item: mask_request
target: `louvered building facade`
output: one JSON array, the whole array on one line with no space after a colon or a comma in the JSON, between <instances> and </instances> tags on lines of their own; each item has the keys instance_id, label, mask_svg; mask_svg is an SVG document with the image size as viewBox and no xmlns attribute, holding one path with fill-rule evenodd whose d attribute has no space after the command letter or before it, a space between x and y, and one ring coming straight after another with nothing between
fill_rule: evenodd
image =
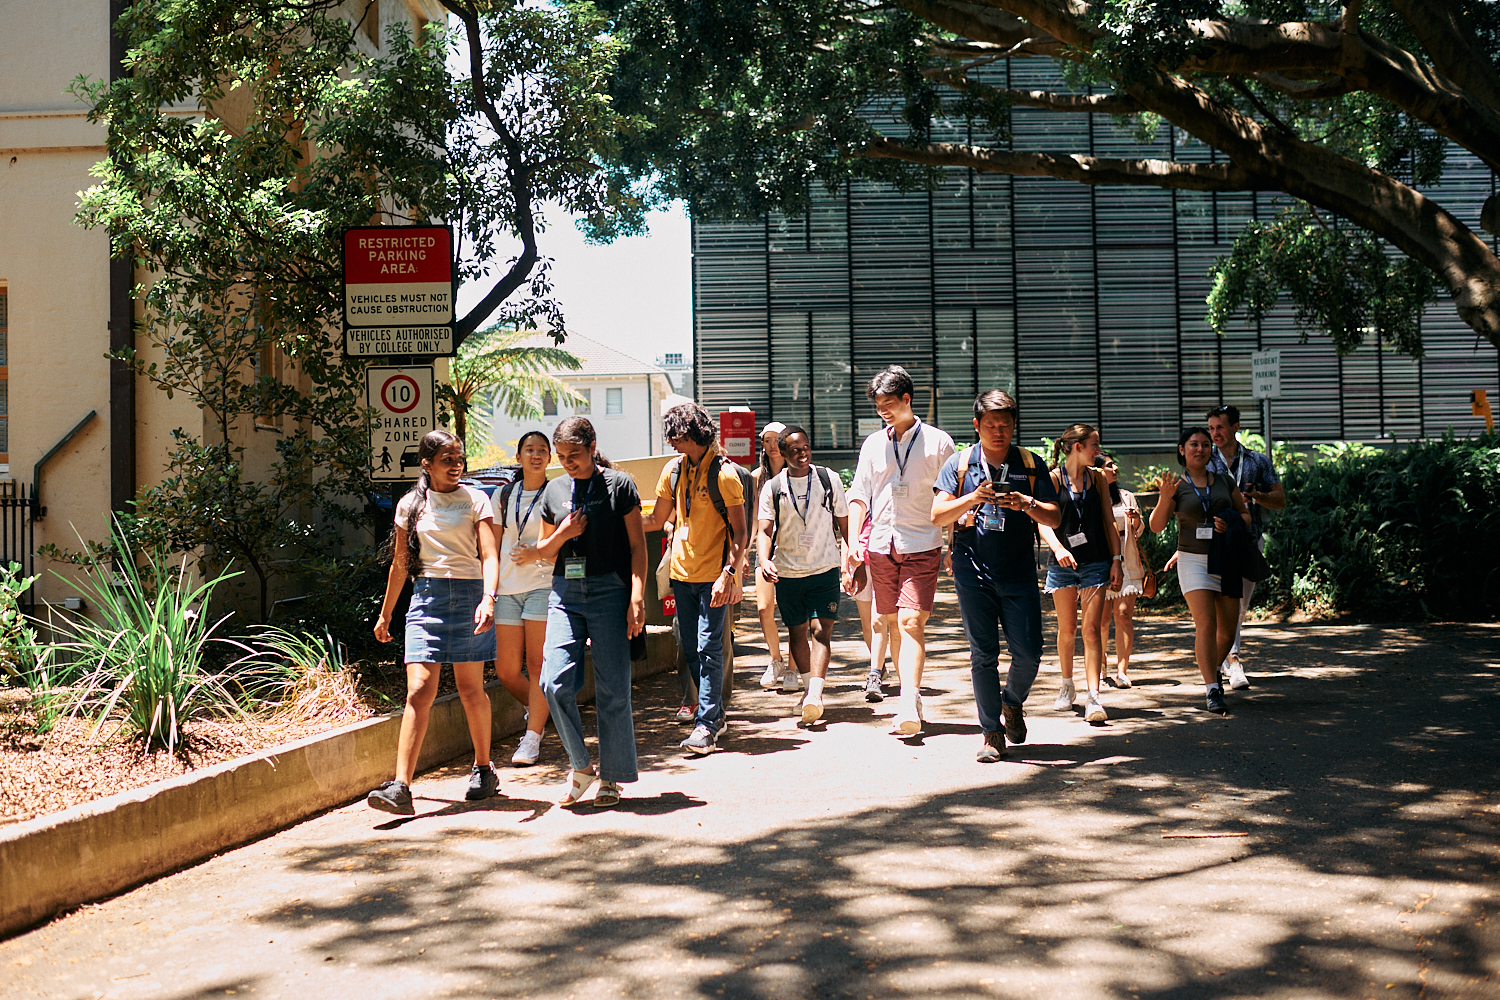
<instances>
[{"instance_id":1,"label":"louvered building facade","mask_svg":"<svg viewBox=\"0 0 1500 1000\"><path fill-rule=\"evenodd\" d=\"M1289 306L1217 337L1205 323L1206 272L1248 220L1277 214L1277 196L1087 186L1064 181L949 169L937 190L908 193L864 182L819 195L805 218L769 217L757 223L693 223L696 397L712 411L749 406L763 420L800 423L812 430L822 461L851 456L875 414L863 394L867 379L889 363L903 364L919 386L915 407L961 441L971 438L970 409L976 391L1005 387L1021 400L1023 441L1055 436L1075 420L1099 425L1107 447L1125 453L1170 452L1180 428L1222 401L1241 406L1246 429L1260 431L1261 418L1250 388L1249 353L1261 348L1281 348L1283 396L1273 404L1273 436L1303 443L1343 439L1377 442L1483 429L1470 410L1470 390L1500 388L1500 354L1459 320L1446 296L1428 310L1422 323L1427 356L1418 361L1369 345L1341 359L1325 336L1302 337ZM1205 162L1217 154L1165 127L1144 143L1107 116L1069 116L1014 109L1011 148ZM1476 158L1455 150L1435 196L1477 231L1481 204L1496 191L1495 178ZM1027 61L995 82L1024 89L1065 89L1041 61ZM961 122L938 139L972 141Z\"/></svg>"}]
</instances>

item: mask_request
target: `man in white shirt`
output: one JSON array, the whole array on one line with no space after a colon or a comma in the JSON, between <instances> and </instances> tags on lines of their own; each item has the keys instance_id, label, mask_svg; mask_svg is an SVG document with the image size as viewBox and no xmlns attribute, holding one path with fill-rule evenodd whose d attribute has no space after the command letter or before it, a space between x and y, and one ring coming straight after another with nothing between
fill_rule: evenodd
<instances>
[{"instance_id":1,"label":"man in white shirt","mask_svg":"<svg viewBox=\"0 0 1500 1000\"><path fill-rule=\"evenodd\" d=\"M790 635L790 653L797 672L806 677L806 688L800 707L803 723L812 724L823 714L823 688L831 656L831 635L840 605L840 544L847 544L849 519L845 494L837 474L811 465L812 451L808 433L795 424L780 431L778 447L787 464L761 491L758 514L759 574L775 585L777 602Z\"/></svg>"},{"instance_id":2,"label":"man in white shirt","mask_svg":"<svg viewBox=\"0 0 1500 1000\"><path fill-rule=\"evenodd\" d=\"M868 511L873 519L866 560L875 598L875 612L901 641L900 694L892 731L905 736L920 733L922 721L920 685L925 664L925 625L933 607L944 531L932 523L933 486L944 463L956 450L950 435L922 422L912 410L913 380L901 366L891 366L871 378L866 391L887 428L869 436L863 444L848 498L852 524L862 524ZM856 557L852 552L846 558L848 572L853 573Z\"/></svg>"}]
</instances>

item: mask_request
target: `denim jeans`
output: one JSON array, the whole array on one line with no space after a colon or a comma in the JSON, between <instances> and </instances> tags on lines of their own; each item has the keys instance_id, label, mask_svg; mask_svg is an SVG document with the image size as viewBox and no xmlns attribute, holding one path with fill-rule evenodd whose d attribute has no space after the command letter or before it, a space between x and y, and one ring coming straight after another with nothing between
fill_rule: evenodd
<instances>
[{"instance_id":1,"label":"denim jeans","mask_svg":"<svg viewBox=\"0 0 1500 1000\"><path fill-rule=\"evenodd\" d=\"M698 691L698 710L694 723L706 726L716 732L723 726L725 713L722 694L723 680L723 641L726 606L710 607L712 583L688 583L672 579L681 646L687 657L687 672L693 679Z\"/></svg>"},{"instance_id":2,"label":"denim jeans","mask_svg":"<svg viewBox=\"0 0 1500 1000\"><path fill-rule=\"evenodd\" d=\"M1002 704L1022 706L1039 671L1043 642L1040 595L1034 579L1011 582L984 582L956 572L955 584L966 637L970 647L971 677L980 724L985 733L994 732L1003 728L1000 716ZM1006 684L1002 693L998 675L999 643L1002 627L1011 661Z\"/></svg>"},{"instance_id":3,"label":"denim jeans","mask_svg":"<svg viewBox=\"0 0 1500 1000\"><path fill-rule=\"evenodd\" d=\"M600 778L616 782L634 782L638 778L637 755L631 704L631 667L627 623L629 587L614 573L574 580L554 576L549 600L545 647L540 686L547 700L552 719L574 770L588 769L591 760L584 738L577 697L584 683L585 642L591 647L594 677Z\"/></svg>"}]
</instances>

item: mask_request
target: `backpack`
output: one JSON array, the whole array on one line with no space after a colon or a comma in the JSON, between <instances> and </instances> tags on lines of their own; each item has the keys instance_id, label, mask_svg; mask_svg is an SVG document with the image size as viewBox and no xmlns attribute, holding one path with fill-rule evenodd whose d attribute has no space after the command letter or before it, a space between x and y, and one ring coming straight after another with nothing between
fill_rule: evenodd
<instances>
[{"instance_id":1,"label":"backpack","mask_svg":"<svg viewBox=\"0 0 1500 1000\"><path fill-rule=\"evenodd\" d=\"M706 486L713 506L725 523L725 536L722 560L727 564L732 534L732 529L719 485L719 473L724 463L720 455L716 453L709 463ZM747 507L753 495L752 472L737 463L730 463L739 478ZM678 456L671 465L670 486L675 504L678 494L678 488L684 456ZM749 521L747 516L747 544L749 536ZM685 510L682 514L684 527L686 515Z\"/></svg>"},{"instance_id":2,"label":"backpack","mask_svg":"<svg viewBox=\"0 0 1500 1000\"><path fill-rule=\"evenodd\" d=\"M822 507L829 512L832 523L836 545L839 538L836 518L833 505L831 475L829 470L823 467L813 465L810 470L815 473L824 491ZM782 478L779 474L767 484L773 509L774 519L774 530L771 551L774 557L778 544L781 519L780 500L782 495L780 487Z\"/></svg>"},{"instance_id":3,"label":"backpack","mask_svg":"<svg viewBox=\"0 0 1500 1000\"><path fill-rule=\"evenodd\" d=\"M1036 481L1045 464L1032 452L1024 447L1016 446L1021 453L1025 472L1029 482L1031 496L1036 497ZM963 489L968 468L975 453L980 446L977 444L962 450L957 468L957 488ZM974 527L976 516L975 508L964 513L955 526L958 530L966 530ZM1033 533L1037 531L1035 520L1031 520Z\"/></svg>"}]
</instances>

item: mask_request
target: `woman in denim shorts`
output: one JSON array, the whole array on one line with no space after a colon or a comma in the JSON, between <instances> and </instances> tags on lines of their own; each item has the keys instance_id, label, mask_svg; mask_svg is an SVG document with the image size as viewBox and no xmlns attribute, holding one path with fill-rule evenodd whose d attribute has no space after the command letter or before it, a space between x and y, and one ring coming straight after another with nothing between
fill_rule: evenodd
<instances>
[{"instance_id":1,"label":"woman in denim shorts","mask_svg":"<svg viewBox=\"0 0 1500 1000\"><path fill-rule=\"evenodd\" d=\"M512 758L512 765L525 766L536 764L549 711L540 684L546 630L548 597L551 588L552 562L537 553L541 524L539 505L547 480L546 470L552 459L551 445L545 433L535 429L522 435L517 445L517 461L521 468L519 479L496 488L492 497L495 513L494 528L499 554L499 584L495 607L497 676L509 694L527 708L526 730Z\"/></svg>"},{"instance_id":2,"label":"woman in denim shorts","mask_svg":"<svg viewBox=\"0 0 1500 1000\"><path fill-rule=\"evenodd\" d=\"M409 578L414 587L405 623L404 648L408 686L398 745L395 778L370 792L366 800L372 808L404 815L415 814L410 786L439 682L441 664L450 662L473 742L474 758L466 798L476 800L495 795L499 782L490 762L491 705L483 681L484 662L494 658L493 605L498 569L490 500L486 493L460 483L465 467L464 443L444 430L432 430L417 445L422 474L397 506L391 564L383 605L373 632L381 643L392 641L389 625L398 596Z\"/></svg>"},{"instance_id":3,"label":"woman in denim shorts","mask_svg":"<svg viewBox=\"0 0 1500 1000\"><path fill-rule=\"evenodd\" d=\"M1081 602L1082 607L1085 668L1088 688L1084 715L1089 723L1102 723L1108 718L1099 697L1103 655L1098 628L1105 604L1103 587L1120 588L1122 576L1119 536L1114 527L1107 482L1095 463L1101 452L1098 431L1087 424L1073 424L1054 442L1055 469L1050 473L1062 501L1063 521L1057 530L1040 524L1040 535L1051 549L1045 591L1053 595L1057 618L1057 649L1062 682L1054 707L1058 712L1071 710L1076 694L1073 678L1073 656Z\"/></svg>"}]
</instances>

